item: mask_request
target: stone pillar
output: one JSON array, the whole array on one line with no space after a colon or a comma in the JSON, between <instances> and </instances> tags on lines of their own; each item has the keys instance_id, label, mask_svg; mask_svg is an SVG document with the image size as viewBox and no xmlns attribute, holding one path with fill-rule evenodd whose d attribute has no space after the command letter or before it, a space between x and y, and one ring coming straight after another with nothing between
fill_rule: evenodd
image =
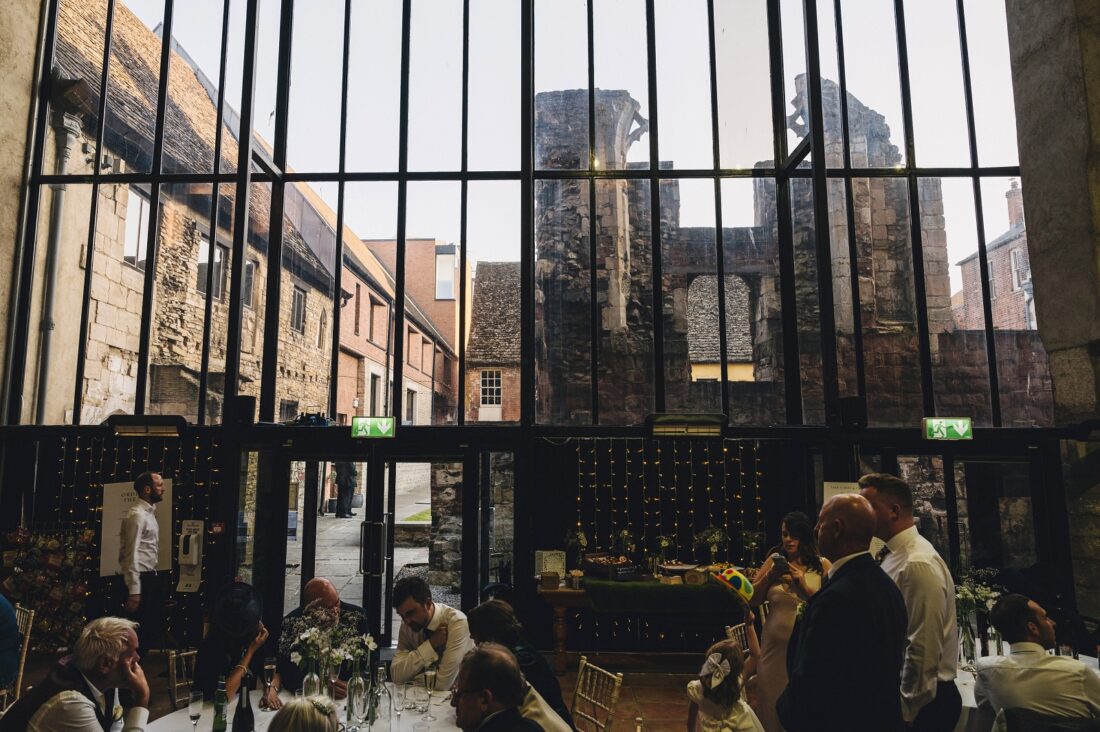
<instances>
[{"instance_id":1,"label":"stone pillar","mask_svg":"<svg viewBox=\"0 0 1100 732\"><path fill-rule=\"evenodd\" d=\"M1010 45L1024 201L1028 218L1028 240L1038 326L1051 363L1057 424L1066 424L1100 415L1100 7L1092 0L1049 0L1040 4L1024 0L1008 0L1006 6Z\"/></svg>"}]
</instances>

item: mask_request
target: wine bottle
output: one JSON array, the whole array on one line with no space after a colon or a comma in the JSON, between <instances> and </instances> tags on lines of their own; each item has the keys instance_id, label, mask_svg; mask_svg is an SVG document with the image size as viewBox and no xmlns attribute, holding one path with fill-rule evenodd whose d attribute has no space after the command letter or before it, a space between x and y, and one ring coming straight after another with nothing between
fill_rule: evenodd
<instances>
[{"instance_id":1,"label":"wine bottle","mask_svg":"<svg viewBox=\"0 0 1100 732\"><path fill-rule=\"evenodd\" d=\"M232 727L233 732L254 732L255 726L254 712L251 706L248 682L251 676L245 672L242 677L239 689L239 695L237 708L234 717Z\"/></svg>"},{"instance_id":2,"label":"wine bottle","mask_svg":"<svg viewBox=\"0 0 1100 732\"><path fill-rule=\"evenodd\" d=\"M228 701L226 687L226 679L225 675L220 675L214 701L214 719L212 728L212 732L226 732L227 728L227 705Z\"/></svg>"}]
</instances>

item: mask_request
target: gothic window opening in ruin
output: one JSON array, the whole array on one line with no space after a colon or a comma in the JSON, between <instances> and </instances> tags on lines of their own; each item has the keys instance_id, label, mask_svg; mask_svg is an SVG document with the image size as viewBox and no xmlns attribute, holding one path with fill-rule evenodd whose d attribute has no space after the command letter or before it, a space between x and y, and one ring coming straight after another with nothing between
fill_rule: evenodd
<instances>
[{"instance_id":1,"label":"gothic window opening in ruin","mask_svg":"<svg viewBox=\"0 0 1100 732\"><path fill-rule=\"evenodd\" d=\"M150 204L148 196L136 187L130 185L127 205L123 259L125 263L144 271L147 251Z\"/></svg>"},{"instance_id":2,"label":"gothic window opening in ruin","mask_svg":"<svg viewBox=\"0 0 1100 732\"><path fill-rule=\"evenodd\" d=\"M254 307L254 285L255 277L258 265L257 261L253 259L248 259L245 264L243 292L242 296L243 306L250 309Z\"/></svg>"},{"instance_id":3,"label":"gothic window opening in ruin","mask_svg":"<svg viewBox=\"0 0 1100 732\"><path fill-rule=\"evenodd\" d=\"M290 327L297 332L304 334L306 321L306 291L297 286L293 287Z\"/></svg>"},{"instance_id":4,"label":"gothic window opening in ruin","mask_svg":"<svg viewBox=\"0 0 1100 732\"><path fill-rule=\"evenodd\" d=\"M322 310L319 317L319 322L317 338L317 348L323 348L327 334L328 320L328 311Z\"/></svg>"}]
</instances>

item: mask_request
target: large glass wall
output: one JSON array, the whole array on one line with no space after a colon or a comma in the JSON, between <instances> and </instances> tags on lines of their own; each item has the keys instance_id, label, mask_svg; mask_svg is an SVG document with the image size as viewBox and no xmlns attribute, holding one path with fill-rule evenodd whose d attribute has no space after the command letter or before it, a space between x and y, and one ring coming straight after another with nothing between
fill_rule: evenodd
<instances>
[{"instance_id":1,"label":"large glass wall","mask_svg":"<svg viewBox=\"0 0 1100 732\"><path fill-rule=\"evenodd\" d=\"M1050 371L1036 325L1012 116L1004 14L990 3L941 1L901 3L816 0L766 0L371 0L367 2L255 0L55 2L54 89L39 125L46 143L31 180L36 211L23 246L34 252L17 321L24 332L8 420L94 424L115 413L181 414L193 422L219 423L236 395L256 396L262 420L287 421L318 411L343 424L355 415L394 414L405 427L524 422L541 426L638 425L654 412L724 412L734 425L837 424L843 399L859 402L870 426L910 426L926 415L970 416L983 427L1051 424ZM73 317L51 331L46 325L60 309Z\"/></svg>"}]
</instances>

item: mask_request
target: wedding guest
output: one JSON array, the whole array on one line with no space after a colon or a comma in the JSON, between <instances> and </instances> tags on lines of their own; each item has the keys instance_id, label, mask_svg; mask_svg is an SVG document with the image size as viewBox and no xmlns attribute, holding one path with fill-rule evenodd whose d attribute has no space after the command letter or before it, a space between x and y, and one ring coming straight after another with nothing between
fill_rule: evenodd
<instances>
[{"instance_id":1,"label":"wedding guest","mask_svg":"<svg viewBox=\"0 0 1100 732\"><path fill-rule=\"evenodd\" d=\"M15 682L18 670L19 657L22 644L22 635L19 630L16 615L13 607L7 598L0 594L0 687L6 687Z\"/></svg>"},{"instance_id":2,"label":"wedding guest","mask_svg":"<svg viewBox=\"0 0 1100 732\"><path fill-rule=\"evenodd\" d=\"M870 502L875 514L875 536L886 543L875 556L881 567L897 585L904 599L908 615L907 643L900 680L903 718L917 732L936 732L954 729L961 713L961 697L955 682L957 668L958 646L954 583L949 569L932 544L918 533L914 520L912 492L906 482L890 474L872 473L859 478L861 494Z\"/></svg>"},{"instance_id":3,"label":"wedding guest","mask_svg":"<svg viewBox=\"0 0 1100 732\"><path fill-rule=\"evenodd\" d=\"M251 585L238 581L225 588L216 598L212 613L210 632L198 647L192 684L195 690L202 691L205 697L212 699L217 689L219 677L225 675L227 696L232 699L242 683L248 683L248 674L255 680L263 679L264 650L270 634L261 621L262 613L262 600ZM259 703L262 708L278 709L283 705L277 694L283 683L277 674L273 683Z\"/></svg>"},{"instance_id":4,"label":"wedding guest","mask_svg":"<svg viewBox=\"0 0 1100 732\"><path fill-rule=\"evenodd\" d=\"M26 692L0 718L0 732L51 732L69 730L86 732L111 729L113 722L121 722L122 732L142 732L148 719L149 686L140 663L136 622L116 617L101 617L86 624L73 646L72 655L60 659L45 679ZM124 712L118 704L119 689L128 690L133 706Z\"/></svg>"},{"instance_id":5,"label":"wedding guest","mask_svg":"<svg viewBox=\"0 0 1100 732\"><path fill-rule=\"evenodd\" d=\"M519 708L524 698L525 686L519 665L511 651L499 644L486 642L479 645L465 653L461 661L456 680L451 688L451 705L456 709L456 724L465 732L538 732L543 729L535 722L522 716Z\"/></svg>"},{"instance_id":6,"label":"wedding guest","mask_svg":"<svg viewBox=\"0 0 1100 732\"><path fill-rule=\"evenodd\" d=\"M755 576L755 589L751 605L756 606L767 600L770 610L763 631L761 654L756 673L754 693L756 704L754 708L765 732L783 732L775 710L775 703L787 684L787 648L795 623L798 606L820 591L823 576L831 565L819 555L810 518L801 512L791 512L784 517L781 524L780 544L769 551L767 559ZM777 565L771 557L775 554L782 556L786 564Z\"/></svg>"},{"instance_id":7,"label":"wedding guest","mask_svg":"<svg viewBox=\"0 0 1100 732\"><path fill-rule=\"evenodd\" d=\"M156 516L156 507L163 499L165 491L162 476L154 472L144 472L135 479L133 488L138 500L123 515L120 530L119 559L121 582L125 590L124 613L138 624L140 651L143 655L159 641L163 630L165 586L170 584L169 571L158 571L159 551L159 526Z\"/></svg>"},{"instance_id":8,"label":"wedding guest","mask_svg":"<svg viewBox=\"0 0 1100 732\"><path fill-rule=\"evenodd\" d=\"M390 671L392 680L396 683L409 682L431 664L438 664L436 680L437 688L448 688L454 681L463 658L474 646L469 633L467 618L462 612L443 603L434 602L428 585L422 578L411 576L397 580L393 588L393 606L402 620L397 645Z\"/></svg>"},{"instance_id":9,"label":"wedding guest","mask_svg":"<svg viewBox=\"0 0 1100 732\"><path fill-rule=\"evenodd\" d=\"M339 727L337 709L329 698L321 696L298 697L287 702L272 719L267 728L268 732L338 732Z\"/></svg>"},{"instance_id":10,"label":"wedding guest","mask_svg":"<svg viewBox=\"0 0 1100 732\"><path fill-rule=\"evenodd\" d=\"M791 732L893 732L903 728L897 690L904 648L907 619L903 599L895 584L876 564L868 551L876 517L866 499L855 494L834 496L822 506L815 532L822 555L832 562L821 590L808 601L798 628L788 672L789 681L776 706L781 725Z\"/></svg>"},{"instance_id":11,"label":"wedding guest","mask_svg":"<svg viewBox=\"0 0 1100 732\"><path fill-rule=\"evenodd\" d=\"M285 616L283 626L285 631L310 608L319 608L330 611L335 614L337 622L343 625L354 623L358 633L365 635L368 631L367 620L362 607L342 601L335 585L328 578L316 577L307 582L302 592L300 605ZM289 655L280 653L278 657L278 672L284 687L294 690L301 689L304 676L303 670L291 661ZM339 670L339 678L333 683L336 699L342 699L346 694L346 682L350 679L351 667L346 664Z\"/></svg>"},{"instance_id":12,"label":"wedding guest","mask_svg":"<svg viewBox=\"0 0 1100 732\"><path fill-rule=\"evenodd\" d=\"M1001 710L1019 708L1054 717L1085 718L1100 719L1100 672L1071 657L1049 655L1046 651L1055 647L1055 623L1040 605L1020 594L1006 594L999 599L989 615L994 627L1009 644L1009 655L1002 657L980 657L976 662L975 698L980 706L992 708L1001 724Z\"/></svg>"},{"instance_id":13,"label":"wedding guest","mask_svg":"<svg viewBox=\"0 0 1100 732\"><path fill-rule=\"evenodd\" d=\"M687 693L691 702L687 724L689 732L764 732L764 728L754 711L743 698L742 687L742 676L745 670L745 653L734 640L725 640L714 644L707 650L705 660L698 677L687 684Z\"/></svg>"},{"instance_id":14,"label":"wedding guest","mask_svg":"<svg viewBox=\"0 0 1100 732\"><path fill-rule=\"evenodd\" d=\"M527 640L511 605L501 600L494 599L481 603L467 614L470 636L476 644L487 641L498 643L508 648L515 655L525 679L552 710L568 727L572 727L572 718L563 700L560 684L549 663Z\"/></svg>"}]
</instances>

